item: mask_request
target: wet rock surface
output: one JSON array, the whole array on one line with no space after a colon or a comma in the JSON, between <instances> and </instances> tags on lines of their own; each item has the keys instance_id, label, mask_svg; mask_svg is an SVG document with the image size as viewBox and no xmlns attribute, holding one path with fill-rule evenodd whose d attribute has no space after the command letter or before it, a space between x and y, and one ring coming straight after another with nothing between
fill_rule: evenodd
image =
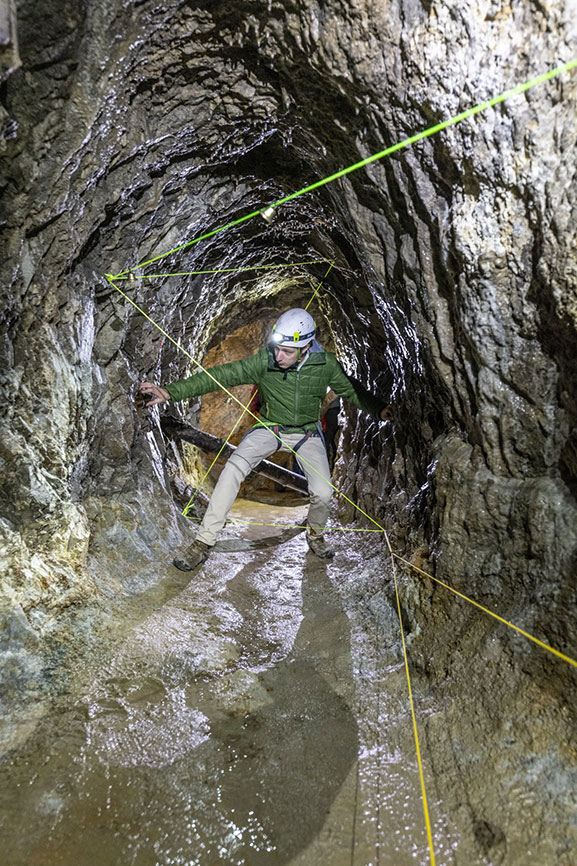
<instances>
[{"instance_id":1,"label":"wet rock surface","mask_svg":"<svg viewBox=\"0 0 577 866\"><path fill-rule=\"evenodd\" d=\"M195 365L103 279L262 207L311 182L577 55L576 19L572 5L385 3L295 3L69 2L4 2L9 23L2 46L2 282L1 321L2 621L4 749L25 743L41 720L110 603L152 592L162 563L191 531L179 511L198 478L199 458L163 440L154 412L144 417L131 403L138 380L165 382L194 371ZM334 266L312 305L323 342L334 345L348 373L395 404L395 422L386 426L350 410L334 478L350 499L389 528L396 549L455 587L571 656L576 656L577 479L575 243L577 78L573 72L281 208L270 225L256 218L164 258L117 285L199 361L241 328L253 334L279 310L308 300L327 272L327 262L292 269L150 279L149 275L334 259ZM414 573L400 582L412 669L419 692L427 771L440 804L437 820L445 863L570 863L575 844L575 674L563 664ZM392 630L390 574L379 567L369 608L344 607L369 635L382 621ZM133 699L179 715L189 698L183 683L169 694L152 664ZM192 749L204 749L206 692L192 700L188 732ZM356 735L337 698L326 696L349 748L365 722L358 715ZM129 694L103 696L116 704L114 720L131 717ZM338 514L345 523L359 514L341 499ZM71 748L83 749L83 719ZM397 674L384 665L384 690ZM188 416L198 423L201 407L193 405Z\"/></svg>"}]
</instances>

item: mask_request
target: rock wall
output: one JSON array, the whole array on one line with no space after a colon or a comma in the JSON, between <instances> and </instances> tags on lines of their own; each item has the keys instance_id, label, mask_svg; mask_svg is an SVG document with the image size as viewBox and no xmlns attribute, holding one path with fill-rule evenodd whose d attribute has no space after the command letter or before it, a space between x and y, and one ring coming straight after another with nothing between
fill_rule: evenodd
<instances>
[{"instance_id":1,"label":"rock wall","mask_svg":"<svg viewBox=\"0 0 577 866\"><path fill-rule=\"evenodd\" d=\"M184 530L170 492L178 457L153 424L145 430L129 398L141 378L169 381L195 366L114 290L104 279L216 228L577 55L577 17L570 1L551 4L487 0L474 4L418 2L167 2L66 2L21 0L16 5L21 64L1 85L4 106L2 363L5 415L2 435L4 603L12 687L37 649L38 638L65 606L96 592L135 591L149 582ZM270 225L256 218L158 261L159 274L324 259L336 261L314 310L349 372L396 404L394 426L351 413L336 479L351 498L390 527L398 550L410 556L418 548L428 570L567 652L575 654L577 411L576 335L577 75L574 71L282 207ZM526 714L526 667L542 700L550 741L570 736L563 695L570 686L567 670L440 589L413 576L404 578L403 593L413 631L412 655L418 671L450 696L459 694L479 656L492 659L478 714L488 729L495 710ZM293 289L272 272L249 281L239 274L123 281L121 287L197 359L237 327L255 325L272 308L301 302L322 278L327 265L303 268Z\"/></svg>"}]
</instances>

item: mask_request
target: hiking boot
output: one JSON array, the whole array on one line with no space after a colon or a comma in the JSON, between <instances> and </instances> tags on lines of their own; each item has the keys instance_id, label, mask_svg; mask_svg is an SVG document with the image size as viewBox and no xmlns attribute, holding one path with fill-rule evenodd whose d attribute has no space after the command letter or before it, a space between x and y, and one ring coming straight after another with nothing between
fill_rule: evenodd
<instances>
[{"instance_id":1,"label":"hiking boot","mask_svg":"<svg viewBox=\"0 0 577 866\"><path fill-rule=\"evenodd\" d=\"M211 547L200 541L195 540L183 553L178 555L173 561L174 566L183 571L191 571L206 561L211 551Z\"/></svg>"},{"instance_id":2,"label":"hiking boot","mask_svg":"<svg viewBox=\"0 0 577 866\"><path fill-rule=\"evenodd\" d=\"M309 549L317 556L324 559L332 559L336 553L328 546L323 535L316 533L308 527L306 534L306 538Z\"/></svg>"}]
</instances>

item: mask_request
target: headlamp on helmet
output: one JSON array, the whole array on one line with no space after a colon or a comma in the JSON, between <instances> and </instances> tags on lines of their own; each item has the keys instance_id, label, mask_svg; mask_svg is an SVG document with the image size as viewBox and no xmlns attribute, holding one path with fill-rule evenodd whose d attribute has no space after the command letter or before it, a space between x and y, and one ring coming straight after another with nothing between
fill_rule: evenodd
<instances>
[{"instance_id":1,"label":"headlamp on helmet","mask_svg":"<svg viewBox=\"0 0 577 866\"><path fill-rule=\"evenodd\" d=\"M313 318L306 310L299 308L294 308L282 314L273 327L272 337L272 341L275 345L296 348L304 347L314 339L316 334L316 325Z\"/></svg>"}]
</instances>

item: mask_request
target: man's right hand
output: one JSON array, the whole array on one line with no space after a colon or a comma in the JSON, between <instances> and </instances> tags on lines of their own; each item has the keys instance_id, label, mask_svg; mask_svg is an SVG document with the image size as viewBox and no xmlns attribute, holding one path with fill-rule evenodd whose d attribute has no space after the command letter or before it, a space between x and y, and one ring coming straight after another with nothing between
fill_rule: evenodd
<instances>
[{"instance_id":1,"label":"man's right hand","mask_svg":"<svg viewBox=\"0 0 577 866\"><path fill-rule=\"evenodd\" d=\"M140 386L140 392L150 401L145 404L146 409L147 408L154 406L170 400L170 396L167 390L150 382L143 382Z\"/></svg>"}]
</instances>

